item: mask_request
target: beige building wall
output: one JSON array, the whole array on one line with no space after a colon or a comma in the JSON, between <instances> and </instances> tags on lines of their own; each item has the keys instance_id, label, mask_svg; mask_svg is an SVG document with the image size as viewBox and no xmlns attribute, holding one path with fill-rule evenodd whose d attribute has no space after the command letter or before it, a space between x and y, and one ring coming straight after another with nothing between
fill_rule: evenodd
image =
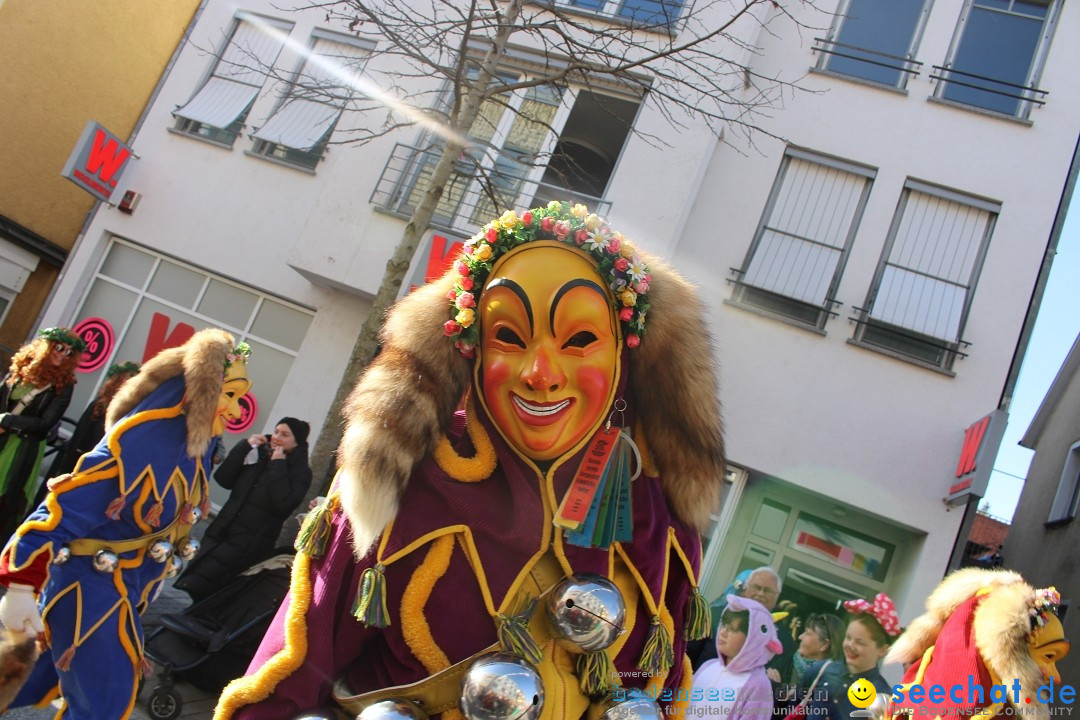
<instances>
[{"instance_id":1,"label":"beige building wall","mask_svg":"<svg viewBox=\"0 0 1080 720\"><path fill-rule=\"evenodd\" d=\"M59 0L53 3L36 0L0 0L0 67L4 70L0 89L0 138L0 167L0 216L28 230L67 256L95 199L59 174L87 121L94 119L123 139L129 137L200 5L200 0L171 0L157 3L144 0ZM7 352L19 346L28 337L60 270L54 259L42 257L14 300L0 329L0 358L6 366ZM27 247L0 231L0 241Z\"/></svg>"}]
</instances>

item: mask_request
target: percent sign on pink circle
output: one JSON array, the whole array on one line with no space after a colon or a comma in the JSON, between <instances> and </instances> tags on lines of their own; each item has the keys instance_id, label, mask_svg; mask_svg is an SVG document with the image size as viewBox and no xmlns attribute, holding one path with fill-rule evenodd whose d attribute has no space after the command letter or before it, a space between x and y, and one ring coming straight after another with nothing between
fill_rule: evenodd
<instances>
[{"instance_id":1,"label":"percent sign on pink circle","mask_svg":"<svg viewBox=\"0 0 1080 720\"><path fill-rule=\"evenodd\" d=\"M103 318L92 317L83 320L76 325L73 332L85 342L86 347L76 369L80 372L87 373L95 371L104 365L111 355L115 344L115 335L111 324Z\"/></svg>"},{"instance_id":2,"label":"percent sign on pink circle","mask_svg":"<svg viewBox=\"0 0 1080 720\"><path fill-rule=\"evenodd\" d=\"M238 402L241 410L241 416L234 420L228 420L226 424L226 430L231 434L241 433L249 429L253 424L258 413L258 403L255 396L249 392L242 397Z\"/></svg>"}]
</instances>

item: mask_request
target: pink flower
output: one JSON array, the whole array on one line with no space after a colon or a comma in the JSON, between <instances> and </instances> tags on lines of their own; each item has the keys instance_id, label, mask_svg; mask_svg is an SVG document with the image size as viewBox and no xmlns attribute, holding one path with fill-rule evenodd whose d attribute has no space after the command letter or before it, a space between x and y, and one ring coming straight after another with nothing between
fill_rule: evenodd
<instances>
[{"instance_id":1,"label":"pink flower","mask_svg":"<svg viewBox=\"0 0 1080 720\"><path fill-rule=\"evenodd\" d=\"M615 269L621 272L625 272L629 266L629 261L626 259L621 257L615 260L614 265Z\"/></svg>"},{"instance_id":2,"label":"pink flower","mask_svg":"<svg viewBox=\"0 0 1080 720\"><path fill-rule=\"evenodd\" d=\"M489 243L494 244L498 237L498 231L493 227L489 227L486 232L486 238Z\"/></svg>"},{"instance_id":3,"label":"pink flower","mask_svg":"<svg viewBox=\"0 0 1080 720\"><path fill-rule=\"evenodd\" d=\"M649 290L649 284L646 282L637 282L633 287L635 291L639 294L646 294Z\"/></svg>"},{"instance_id":4,"label":"pink flower","mask_svg":"<svg viewBox=\"0 0 1080 720\"><path fill-rule=\"evenodd\" d=\"M461 278L460 283L461 288L466 291L470 291L474 286L474 282L472 278L467 276Z\"/></svg>"},{"instance_id":5,"label":"pink flower","mask_svg":"<svg viewBox=\"0 0 1080 720\"><path fill-rule=\"evenodd\" d=\"M546 232L551 232L553 227L553 221L550 217L546 217L541 220L541 229Z\"/></svg>"},{"instance_id":6,"label":"pink flower","mask_svg":"<svg viewBox=\"0 0 1080 720\"><path fill-rule=\"evenodd\" d=\"M463 252L467 255L471 255L473 251L474 247L471 243L466 243L463 247Z\"/></svg>"},{"instance_id":7,"label":"pink flower","mask_svg":"<svg viewBox=\"0 0 1080 720\"><path fill-rule=\"evenodd\" d=\"M475 347L472 345L460 339L454 342L456 347L465 358L473 358L475 355Z\"/></svg>"},{"instance_id":8,"label":"pink flower","mask_svg":"<svg viewBox=\"0 0 1080 720\"><path fill-rule=\"evenodd\" d=\"M457 260L454 264L455 269L459 275L464 276L468 276L471 272L467 263L462 260Z\"/></svg>"},{"instance_id":9,"label":"pink flower","mask_svg":"<svg viewBox=\"0 0 1080 720\"><path fill-rule=\"evenodd\" d=\"M611 254L618 254L620 250L621 246L621 242L618 238L612 237L607 247L607 251Z\"/></svg>"},{"instance_id":10,"label":"pink flower","mask_svg":"<svg viewBox=\"0 0 1080 720\"><path fill-rule=\"evenodd\" d=\"M640 344L640 337L636 334L629 334L626 338L626 343L629 348L637 348Z\"/></svg>"},{"instance_id":11,"label":"pink flower","mask_svg":"<svg viewBox=\"0 0 1080 720\"><path fill-rule=\"evenodd\" d=\"M619 314L620 318L624 322L628 322L632 319L633 315L633 308L625 307L620 310Z\"/></svg>"},{"instance_id":12,"label":"pink flower","mask_svg":"<svg viewBox=\"0 0 1080 720\"><path fill-rule=\"evenodd\" d=\"M532 216L531 211L526 211L522 216L521 220L524 225L529 226L532 224Z\"/></svg>"},{"instance_id":13,"label":"pink flower","mask_svg":"<svg viewBox=\"0 0 1080 720\"><path fill-rule=\"evenodd\" d=\"M453 320L449 320L444 323L444 334L449 337L458 333L462 330L461 326Z\"/></svg>"},{"instance_id":14,"label":"pink flower","mask_svg":"<svg viewBox=\"0 0 1080 720\"><path fill-rule=\"evenodd\" d=\"M457 296L455 305L460 309L471 308L475 307L475 299L472 293L468 292L463 292Z\"/></svg>"},{"instance_id":15,"label":"pink flower","mask_svg":"<svg viewBox=\"0 0 1080 720\"><path fill-rule=\"evenodd\" d=\"M447 292L446 298L452 302L456 301L457 295L457 289L453 289Z\"/></svg>"},{"instance_id":16,"label":"pink flower","mask_svg":"<svg viewBox=\"0 0 1080 720\"><path fill-rule=\"evenodd\" d=\"M572 228L571 224L565 220L559 220L554 223L553 231L556 236L561 239L566 237L571 232Z\"/></svg>"},{"instance_id":17,"label":"pink flower","mask_svg":"<svg viewBox=\"0 0 1080 720\"><path fill-rule=\"evenodd\" d=\"M584 229L578 229L574 234L574 239L575 243L579 246L583 245L589 236L588 232Z\"/></svg>"}]
</instances>

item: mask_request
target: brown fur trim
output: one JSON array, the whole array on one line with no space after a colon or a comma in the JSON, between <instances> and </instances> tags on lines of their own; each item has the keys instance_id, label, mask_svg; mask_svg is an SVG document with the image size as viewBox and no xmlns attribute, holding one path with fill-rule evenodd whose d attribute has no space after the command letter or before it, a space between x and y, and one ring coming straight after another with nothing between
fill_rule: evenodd
<instances>
[{"instance_id":1,"label":"brown fur trim","mask_svg":"<svg viewBox=\"0 0 1080 720\"><path fill-rule=\"evenodd\" d=\"M1001 683L1008 685L1010 701L1017 707L1025 709L1025 714L1048 715L1046 705L1038 701L1037 690L1044 682L1041 671L1029 654L1027 639L1031 629L1029 610L1035 597L1035 590L1024 581L996 588L981 602L975 613L973 627L976 646L984 662L997 676ZM1018 697L1013 690L1015 679L1020 680L1020 692ZM1029 697L1032 703L1025 703Z\"/></svg>"},{"instance_id":2,"label":"brown fur trim","mask_svg":"<svg viewBox=\"0 0 1080 720\"><path fill-rule=\"evenodd\" d=\"M662 480L666 496L676 516L699 531L706 529L711 514L717 510L722 496L725 465L715 356L704 307L694 287L666 264L657 258L643 256L652 277L649 295L650 308L646 320L647 332L639 347L631 351L631 384L650 453Z\"/></svg>"},{"instance_id":3,"label":"brown fur trim","mask_svg":"<svg viewBox=\"0 0 1080 720\"><path fill-rule=\"evenodd\" d=\"M0 628L0 715L5 712L28 678L39 655L39 647L35 636Z\"/></svg>"},{"instance_id":4,"label":"brown fur trim","mask_svg":"<svg viewBox=\"0 0 1080 720\"><path fill-rule=\"evenodd\" d=\"M884 660L885 664L894 663L908 664L922 657L926 649L934 644L944 623L960 605L982 589L1025 582L1018 573L1005 570L990 570L979 568L965 568L949 574L927 598L925 604L926 612L911 623L893 645Z\"/></svg>"},{"instance_id":5,"label":"brown fur trim","mask_svg":"<svg viewBox=\"0 0 1080 720\"><path fill-rule=\"evenodd\" d=\"M212 425L221 389L226 357L235 345L234 337L223 329L207 329L197 333L181 346L164 350L142 365L139 373L123 385L110 404L106 416L106 429L110 428L133 409L163 383L182 374L185 380L185 409L187 425L187 452L190 457L199 457L205 453L213 436Z\"/></svg>"},{"instance_id":6,"label":"brown fur trim","mask_svg":"<svg viewBox=\"0 0 1080 720\"><path fill-rule=\"evenodd\" d=\"M420 288L402 299L388 312L381 334L382 350L363 374L343 409L348 422L337 454L341 473L338 481L343 507L352 522L354 551L361 557L397 513L399 499L416 464L435 449L467 387L470 375L470 364L443 334L442 327L448 316L447 292L452 288L454 274L447 274L443 278Z\"/></svg>"}]
</instances>

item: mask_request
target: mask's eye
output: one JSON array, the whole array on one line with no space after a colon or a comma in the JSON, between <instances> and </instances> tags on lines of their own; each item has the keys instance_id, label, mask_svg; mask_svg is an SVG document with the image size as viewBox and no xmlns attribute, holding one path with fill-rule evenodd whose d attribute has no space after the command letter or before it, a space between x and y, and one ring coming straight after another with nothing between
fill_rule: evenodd
<instances>
[{"instance_id":1,"label":"mask's eye","mask_svg":"<svg viewBox=\"0 0 1080 720\"><path fill-rule=\"evenodd\" d=\"M761 632L764 634L768 634L768 630L766 625L762 624L760 627Z\"/></svg>"},{"instance_id":2,"label":"mask's eye","mask_svg":"<svg viewBox=\"0 0 1080 720\"><path fill-rule=\"evenodd\" d=\"M572 348L584 348L596 341L597 339L596 335L588 331L580 331L572 336L563 346L563 349Z\"/></svg>"},{"instance_id":3,"label":"mask's eye","mask_svg":"<svg viewBox=\"0 0 1080 720\"><path fill-rule=\"evenodd\" d=\"M496 340L505 343L516 346L523 349L526 347L524 342L513 330L505 326L501 326L496 332Z\"/></svg>"}]
</instances>

